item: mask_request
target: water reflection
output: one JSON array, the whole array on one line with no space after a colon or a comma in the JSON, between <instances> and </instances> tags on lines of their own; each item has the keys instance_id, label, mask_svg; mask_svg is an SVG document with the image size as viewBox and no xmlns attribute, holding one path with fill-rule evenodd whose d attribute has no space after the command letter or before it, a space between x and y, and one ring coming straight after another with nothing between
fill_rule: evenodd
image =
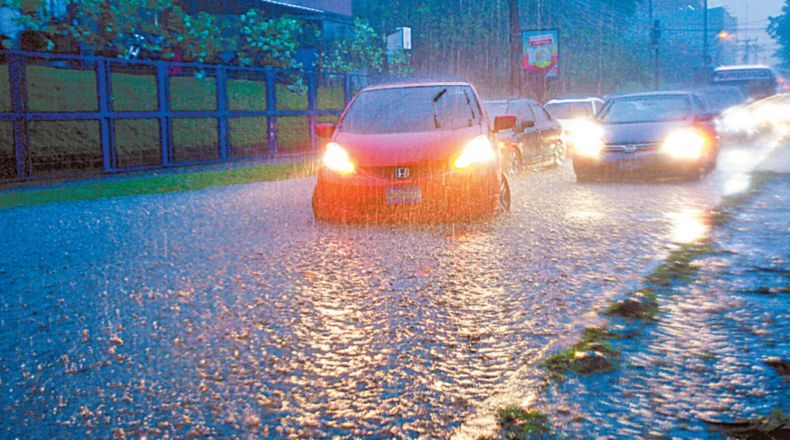
<instances>
[{"instance_id":1,"label":"water reflection","mask_svg":"<svg viewBox=\"0 0 790 440\"><path fill-rule=\"evenodd\" d=\"M732 195L741 193L747 190L751 183L751 176L747 174L740 173L734 175L729 178L725 184L724 189L724 195Z\"/></svg>"},{"instance_id":2,"label":"water reflection","mask_svg":"<svg viewBox=\"0 0 790 440\"><path fill-rule=\"evenodd\" d=\"M707 237L710 231L710 223L708 215L699 209L687 209L678 213L667 214L672 223L671 239L674 243L681 244L689 244L697 242Z\"/></svg>"}]
</instances>

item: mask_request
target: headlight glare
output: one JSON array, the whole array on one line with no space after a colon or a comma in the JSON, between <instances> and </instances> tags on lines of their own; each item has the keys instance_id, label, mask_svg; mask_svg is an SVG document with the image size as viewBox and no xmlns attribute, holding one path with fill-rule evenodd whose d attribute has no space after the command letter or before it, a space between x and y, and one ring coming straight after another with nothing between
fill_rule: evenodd
<instances>
[{"instance_id":1,"label":"headlight glare","mask_svg":"<svg viewBox=\"0 0 790 440\"><path fill-rule=\"evenodd\" d=\"M493 162L496 158L496 153L488 137L484 135L480 135L471 140L464 148L459 156L455 160L453 164L456 169L467 169L473 165L482 164Z\"/></svg>"},{"instance_id":2,"label":"headlight glare","mask_svg":"<svg viewBox=\"0 0 790 440\"><path fill-rule=\"evenodd\" d=\"M570 136L571 145L575 154L582 156L593 158L598 158L604 147L604 133L603 128L599 125L589 121L577 121L573 126Z\"/></svg>"},{"instance_id":3,"label":"headlight glare","mask_svg":"<svg viewBox=\"0 0 790 440\"><path fill-rule=\"evenodd\" d=\"M697 160L701 158L708 141L704 134L692 129L682 129L672 132L667 138L662 147L662 151L673 158L681 160Z\"/></svg>"},{"instance_id":4,"label":"headlight glare","mask_svg":"<svg viewBox=\"0 0 790 440\"><path fill-rule=\"evenodd\" d=\"M347 151L338 144L334 142L330 142L327 146L322 159L323 165L327 168L341 174L349 174L354 173L356 168Z\"/></svg>"}]
</instances>

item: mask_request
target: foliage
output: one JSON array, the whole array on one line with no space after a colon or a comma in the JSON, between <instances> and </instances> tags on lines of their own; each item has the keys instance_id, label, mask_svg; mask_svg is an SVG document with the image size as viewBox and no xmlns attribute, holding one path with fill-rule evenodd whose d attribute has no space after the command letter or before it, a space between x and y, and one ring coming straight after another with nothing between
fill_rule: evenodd
<instances>
[{"instance_id":1,"label":"foliage","mask_svg":"<svg viewBox=\"0 0 790 440\"><path fill-rule=\"evenodd\" d=\"M232 48L238 53L240 63L244 65L261 65L284 68L300 68L295 59L295 54L298 48L298 39L301 33L301 23L294 19L286 17L267 19L253 9L240 16L240 39L237 47Z\"/></svg>"},{"instance_id":2,"label":"foliage","mask_svg":"<svg viewBox=\"0 0 790 440\"><path fill-rule=\"evenodd\" d=\"M529 439L540 438L549 435L551 431L548 416L535 410L526 410L516 406L509 406L497 410L497 421L500 429L497 438L508 439Z\"/></svg>"},{"instance_id":3,"label":"foliage","mask_svg":"<svg viewBox=\"0 0 790 440\"><path fill-rule=\"evenodd\" d=\"M140 49L142 57L204 62L215 61L219 54L228 51L236 51L240 64L292 68L299 67L294 58L303 23L291 17L267 18L252 9L234 21L221 21L211 14L199 13L193 16L184 11L177 0L68 0L68 5L76 19L72 22L53 20L44 15L45 0L3 0L2 5L21 8L23 14L19 21L25 29L43 33L51 37L46 49L50 51L56 50L54 42L57 37L66 38L101 55L116 57L129 57L131 48L136 47ZM233 35L227 39L222 35Z\"/></svg>"},{"instance_id":4,"label":"foliage","mask_svg":"<svg viewBox=\"0 0 790 440\"><path fill-rule=\"evenodd\" d=\"M413 74L412 57L411 51L407 51L401 49L389 55L388 60L388 64L389 74L398 77L406 77Z\"/></svg>"},{"instance_id":5,"label":"foliage","mask_svg":"<svg viewBox=\"0 0 790 440\"><path fill-rule=\"evenodd\" d=\"M321 62L323 70L337 72L346 72L367 70L378 73L382 70L384 55L381 36L365 21L357 18L354 22L352 33L331 43L323 55Z\"/></svg>"},{"instance_id":6,"label":"foliage","mask_svg":"<svg viewBox=\"0 0 790 440\"><path fill-rule=\"evenodd\" d=\"M164 59L172 59L180 56L187 60L204 61L210 59L221 49L219 42L220 29L215 19L206 13L191 17L173 0L68 0L68 6L76 18L70 22L49 19L44 12L44 0L28 0L22 7L23 16L20 21L25 29L41 32L51 37L47 49L54 50L54 37L68 38L80 45L90 48L98 54L116 57L129 57L131 47L138 47L142 53L154 54Z\"/></svg>"},{"instance_id":7,"label":"foliage","mask_svg":"<svg viewBox=\"0 0 790 440\"><path fill-rule=\"evenodd\" d=\"M639 32L643 17L636 17L638 0L589 0L589 8L581 8L575 0L527 1L492 0L484 1L462 0L449 2L445 0L398 0L354 0L354 12L368 21L382 34L393 32L397 27L408 26L412 28L414 46L411 65L416 75L430 77L456 77L473 82L483 94L491 97L510 94L510 7L513 2L521 7L521 29L560 28L561 50L561 78L549 84L556 94L606 94L618 91L623 84L647 82L649 76L645 73L647 50L635 49L644 47L645 34ZM534 94L543 85L535 83L523 94ZM525 77L523 70L518 69L516 79Z\"/></svg>"},{"instance_id":8,"label":"foliage","mask_svg":"<svg viewBox=\"0 0 790 440\"><path fill-rule=\"evenodd\" d=\"M788 70L790 70L790 0L787 0L781 15L777 17L771 17L768 31L774 39L778 42L780 47L777 51L777 55L780 59L783 67Z\"/></svg>"}]
</instances>

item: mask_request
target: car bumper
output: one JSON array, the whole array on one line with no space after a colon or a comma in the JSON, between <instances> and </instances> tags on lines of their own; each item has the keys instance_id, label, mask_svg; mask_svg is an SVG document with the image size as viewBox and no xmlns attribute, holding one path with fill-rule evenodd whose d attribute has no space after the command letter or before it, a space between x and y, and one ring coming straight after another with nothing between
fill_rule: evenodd
<instances>
[{"instance_id":1,"label":"car bumper","mask_svg":"<svg viewBox=\"0 0 790 440\"><path fill-rule=\"evenodd\" d=\"M658 151L631 153L605 152L598 158L592 158L575 155L572 162L577 175L598 177L617 176L645 177L675 177L689 175L699 170L703 166L704 158L692 161L675 159Z\"/></svg>"},{"instance_id":2,"label":"car bumper","mask_svg":"<svg viewBox=\"0 0 790 440\"><path fill-rule=\"evenodd\" d=\"M495 212L499 200L500 176L498 163L468 171L450 171L437 173L416 179L394 180L359 173L347 176L339 175L325 169L319 170L313 201L313 207L317 218L322 220L355 222L372 220L383 221L440 221L477 218ZM409 197L394 197L393 194L407 194Z\"/></svg>"}]
</instances>

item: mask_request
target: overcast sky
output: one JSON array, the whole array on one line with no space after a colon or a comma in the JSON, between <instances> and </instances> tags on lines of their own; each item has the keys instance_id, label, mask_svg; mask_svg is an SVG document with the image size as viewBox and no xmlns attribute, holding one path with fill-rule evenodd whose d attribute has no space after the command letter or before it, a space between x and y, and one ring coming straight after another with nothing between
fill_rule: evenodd
<instances>
[{"instance_id":1,"label":"overcast sky","mask_svg":"<svg viewBox=\"0 0 790 440\"><path fill-rule=\"evenodd\" d=\"M780 15L786 0L709 0L709 6L711 7L724 5L729 8L738 19L740 28L739 33L741 37L755 38L759 39L760 44L764 45L768 53L764 53L762 62L768 62L767 56L772 56L776 48L775 42L768 34L765 30L769 22L767 17Z\"/></svg>"}]
</instances>

